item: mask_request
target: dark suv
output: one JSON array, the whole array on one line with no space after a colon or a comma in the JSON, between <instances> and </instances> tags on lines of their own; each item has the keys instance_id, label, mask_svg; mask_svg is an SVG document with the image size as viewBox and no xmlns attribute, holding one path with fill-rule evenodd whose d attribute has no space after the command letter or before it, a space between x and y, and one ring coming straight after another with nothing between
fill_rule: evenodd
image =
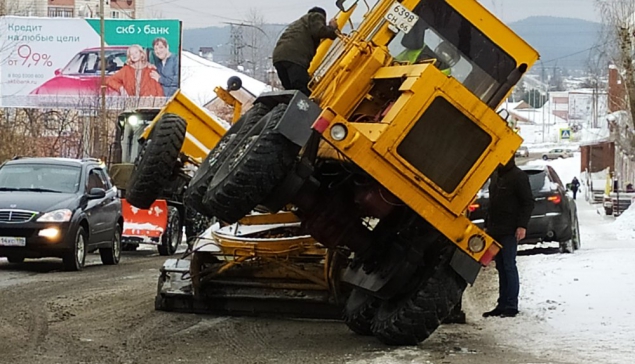
<instances>
[{"instance_id":1,"label":"dark suv","mask_svg":"<svg viewBox=\"0 0 635 364\"><path fill-rule=\"evenodd\" d=\"M580 247L580 241L579 228L576 205L572 198L567 195L565 186L553 168L549 166L539 165L524 165L518 167L528 174L535 202L534 208L527 231L527 237L520 244L532 244L543 241L548 242L557 241L560 245L561 252L571 253ZM483 227L484 221L489 203L489 180L478 195L476 200L469 208L469 218L478 226Z\"/></svg>"},{"instance_id":2,"label":"dark suv","mask_svg":"<svg viewBox=\"0 0 635 364\"><path fill-rule=\"evenodd\" d=\"M26 258L58 257L63 259L64 269L73 271L80 270L84 267L86 253L98 250L103 263L109 265L118 264L121 250L121 232L123 224L120 201L108 175L98 160L90 159L79 160L52 158L21 158L8 161L0 166L0 257L7 257L10 263L20 263Z\"/></svg>"}]
</instances>

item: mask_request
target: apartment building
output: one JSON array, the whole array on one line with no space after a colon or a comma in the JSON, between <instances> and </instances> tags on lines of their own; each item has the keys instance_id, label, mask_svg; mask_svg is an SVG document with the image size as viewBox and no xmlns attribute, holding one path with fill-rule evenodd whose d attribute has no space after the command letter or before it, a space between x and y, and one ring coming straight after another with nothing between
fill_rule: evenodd
<instances>
[{"instance_id":1,"label":"apartment building","mask_svg":"<svg viewBox=\"0 0 635 364\"><path fill-rule=\"evenodd\" d=\"M4 0L6 15L34 16L43 17L83 17L88 18L95 17L99 17L100 11L100 0ZM144 18L143 10L145 7L145 0L104 0L105 5L104 14L106 18L125 19L137 19Z\"/></svg>"}]
</instances>

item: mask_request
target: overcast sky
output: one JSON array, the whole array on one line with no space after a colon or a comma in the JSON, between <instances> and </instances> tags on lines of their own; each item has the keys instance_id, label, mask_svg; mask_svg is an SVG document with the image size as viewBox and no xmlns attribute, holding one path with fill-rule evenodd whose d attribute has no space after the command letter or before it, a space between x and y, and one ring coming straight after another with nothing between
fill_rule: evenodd
<instances>
[{"instance_id":1,"label":"overcast sky","mask_svg":"<svg viewBox=\"0 0 635 364\"><path fill-rule=\"evenodd\" d=\"M193 0L145 0L145 8L146 16L150 17L159 15L164 18L176 18L182 20L185 28L197 28L218 25L225 21L240 21L246 19L251 9L258 10L268 23L289 23L306 12L311 6L320 6L325 8L330 15L335 14L334 0ZM480 0L486 7L507 23L523 19L530 16L543 15L578 18L588 20L599 21L599 17L594 5L594 0ZM373 0L367 0L373 4Z\"/></svg>"}]
</instances>

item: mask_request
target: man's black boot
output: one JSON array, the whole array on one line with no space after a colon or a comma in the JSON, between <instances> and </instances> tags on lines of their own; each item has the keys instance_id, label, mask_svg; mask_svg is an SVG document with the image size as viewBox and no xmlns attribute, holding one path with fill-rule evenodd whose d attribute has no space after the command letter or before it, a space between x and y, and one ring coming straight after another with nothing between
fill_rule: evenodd
<instances>
[{"instance_id":1,"label":"man's black boot","mask_svg":"<svg viewBox=\"0 0 635 364\"><path fill-rule=\"evenodd\" d=\"M499 316L502 317L514 317L519 313L518 309L504 309Z\"/></svg>"},{"instance_id":2,"label":"man's black boot","mask_svg":"<svg viewBox=\"0 0 635 364\"><path fill-rule=\"evenodd\" d=\"M497 307L491 311L486 312L481 316L486 317L491 317L500 316L503 312L503 310Z\"/></svg>"}]
</instances>

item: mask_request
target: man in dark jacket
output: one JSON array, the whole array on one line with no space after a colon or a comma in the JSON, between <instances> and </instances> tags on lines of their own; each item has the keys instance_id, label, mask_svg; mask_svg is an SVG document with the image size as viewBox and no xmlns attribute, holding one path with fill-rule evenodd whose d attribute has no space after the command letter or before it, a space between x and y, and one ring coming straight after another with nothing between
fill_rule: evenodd
<instances>
[{"instance_id":1,"label":"man in dark jacket","mask_svg":"<svg viewBox=\"0 0 635 364\"><path fill-rule=\"evenodd\" d=\"M311 62L321 41L326 38L331 39L336 39L337 23L333 18L327 26L326 19L326 11L318 7L314 7L306 14L299 19L290 24L280 37L273 52L273 64L277 71L278 75L283 87L288 90L299 90L308 96L310 93L308 86L310 79L308 72Z\"/></svg>"},{"instance_id":2,"label":"man in dark jacket","mask_svg":"<svg viewBox=\"0 0 635 364\"><path fill-rule=\"evenodd\" d=\"M525 238L527 228L534 206L534 200L528 176L515 165L514 156L506 165L500 166L492 176L489 188L490 198L490 204L485 222L486 232L502 245L502 249L495 258L496 266L499 276L499 297L497 306L494 310L484 313L484 317L496 316L505 317L514 317L518 313L519 277L516 263L517 247L518 243Z\"/></svg>"}]
</instances>

